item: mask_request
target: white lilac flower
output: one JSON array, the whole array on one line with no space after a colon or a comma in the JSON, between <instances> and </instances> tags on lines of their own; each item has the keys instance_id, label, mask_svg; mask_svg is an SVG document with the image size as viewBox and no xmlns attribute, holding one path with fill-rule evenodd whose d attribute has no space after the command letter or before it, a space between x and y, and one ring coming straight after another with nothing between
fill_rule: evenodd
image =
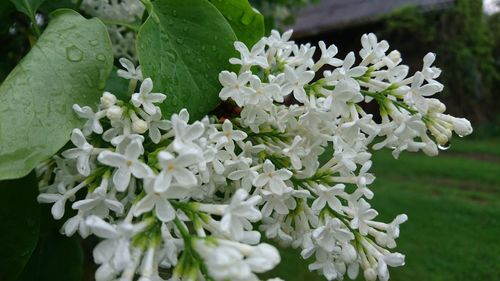
<instances>
[{"instance_id":1,"label":"white lilac flower","mask_svg":"<svg viewBox=\"0 0 500 281\"><path fill-rule=\"evenodd\" d=\"M350 232L340 220L336 218L328 218L326 224L317 228L313 231L312 236L318 245L324 250L329 253L333 252L336 247L338 247L337 243L348 242L354 239L354 236L352 232Z\"/></svg>"},{"instance_id":2,"label":"white lilac flower","mask_svg":"<svg viewBox=\"0 0 500 281\"><path fill-rule=\"evenodd\" d=\"M191 187L197 184L197 179L194 173L187 168L197 163L200 158L196 154L192 154L188 153L180 155L176 157L172 154L166 151L161 151L158 155L158 161L162 169L156 178L154 184L154 190L157 192L163 192L169 188L173 180L176 180L173 182L187 187Z\"/></svg>"},{"instance_id":3,"label":"white lilac flower","mask_svg":"<svg viewBox=\"0 0 500 281\"><path fill-rule=\"evenodd\" d=\"M282 260L276 248L266 243L262 243L252 248L251 253L247 257L245 261L250 267L252 271L258 273L262 273L270 270L274 268Z\"/></svg>"},{"instance_id":4,"label":"white lilac flower","mask_svg":"<svg viewBox=\"0 0 500 281\"><path fill-rule=\"evenodd\" d=\"M193 142L201 137L205 130L203 123L197 121L190 125L186 122L189 120L189 113L184 109L178 114L173 114L171 120L172 127L175 136L173 144L174 149L179 153L200 153L200 148Z\"/></svg>"},{"instance_id":5,"label":"white lilac flower","mask_svg":"<svg viewBox=\"0 0 500 281\"><path fill-rule=\"evenodd\" d=\"M166 99L166 95L159 93L152 93L153 87L153 83L151 78L146 78L142 83L140 87L139 93L132 94L131 102L137 107L142 106L145 112L152 115L157 112L156 107L153 103L161 103Z\"/></svg>"},{"instance_id":6,"label":"white lilac flower","mask_svg":"<svg viewBox=\"0 0 500 281\"><path fill-rule=\"evenodd\" d=\"M124 191L129 184L131 176L132 175L137 178L146 178L152 175L152 172L150 168L138 158L142 153L142 145L137 139L129 143L123 154L109 151L107 150L100 153L98 157L98 161L108 166L117 168L113 174L113 181L118 191Z\"/></svg>"},{"instance_id":7,"label":"white lilac flower","mask_svg":"<svg viewBox=\"0 0 500 281\"><path fill-rule=\"evenodd\" d=\"M362 35L361 39L361 43L363 47L359 53L365 64L371 63L375 63L379 60L385 56L385 52L389 49L389 45L387 41L383 40L379 42L377 37L372 33Z\"/></svg>"},{"instance_id":8,"label":"white lilac flower","mask_svg":"<svg viewBox=\"0 0 500 281\"><path fill-rule=\"evenodd\" d=\"M439 77L441 73L441 69L440 69L436 67L432 66L436 58L435 54L431 52L430 52L424 56L423 60L423 64L421 72L428 83L432 84L443 85L434 79Z\"/></svg>"},{"instance_id":9,"label":"white lilac flower","mask_svg":"<svg viewBox=\"0 0 500 281\"><path fill-rule=\"evenodd\" d=\"M223 71L219 75L219 80L223 88L219 94L220 100L226 100L230 98L234 100L238 106L244 106L245 102L247 96L251 96L253 91L251 88L247 87L247 83L249 82L251 75L251 71L244 72L239 75L233 72Z\"/></svg>"},{"instance_id":10,"label":"white lilac flower","mask_svg":"<svg viewBox=\"0 0 500 281\"><path fill-rule=\"evenodd\" d=\"M342 204L339 199L338 196L345 194L344 190L345 186L344 184L338 184L331 187L327 187L323 185L318 185L316 188L317 197L311 206L312 210L316 211L320 211L327 205L332 209L336 211L340 211Z\"/></svg>"},{"instance_id":11,"label":"white lilac flower","mask_svg":"<svg viewBox=\"0 0 500 281\"><path fill-rule=\"evenodd\" d=\"M223 216L221 220L221 230L231 233L234 238L239 242L243 237L243 230L252 228L250 222L255 222L261 219L261 213L257 210L255 205L259 203L261 199L260 196L254 196L247 199L248 195L248 192L242 189L238 189L233 196L231 201L225 210Z\"/></svg>"},{"instance_id":12,"label":"white lilac flower","mask_svg":"<svg viewBox=\"0 0 500 281\"><path fill-rule=\"evenodd\" d=\"M100 97L100 102L103 107L103 108L108 109L116 104L117 100L116 96L109 92L104 92L101 98Z\"/></svg>"},{"instance_id":13,"label":"white lilac flower","mask_svg":"<svg viewBox=\"0 0 500 281\"><path fill-rule=\"evenodd\" d=\"M292 93L295 99L300 102L305 102L306 98L306 94L304 86L311 81L314 77L314 72L301 68L294 69L287 65L285 65L285 76L288 83L284 85L283 91L286 93Z\"/></svg>"},{"instance_id":14,"label":"white lilac flower","mask_svg":"<svg viewBox=\"0 0 500 281\"><path fill-rule=\"evenodd\" d=\"M245 132L238 130L233 130L233 124L227 118L222 125L222 131L215 133L210 136L212 140L216 142L216 147L224 146L227 151L232 152L234 151L235 144L233 143L236 141L240 141L244 140L247 136Z\"/></svg>"},{"instance_id":15,"label":"white lilac flower","mask_svg":"<svg viewBox=\"0 0 500 281\"><path fill-rule=\"evenodd\" d=\"M281 34L272 30L270 37L264 37L250 50L240 42L235 44L240 55L230 61L241 66L236 72L222 71L219 76L222 87L219 98L237 103L227 102L223 107L234 106L230 111L189 123L189 112L185 109L165 119L156 103L163 101L165 95L152 93L152 80L145 79L140 90L128 101L117 100L123 93L104 92L96 109L74 105L75 113L86 120L83 128L73 130L72 147L37 167L40 183L39 203L53 203L51 211L54 219L62 219L67 201L78 212L63 223L62 232L68 236L78 232L83 238L92 234L102 239L94 249L94 261L99 265L94 278L98 281L122 280L161 281L159 273L168 267L172 272L172 280L219 280L256 281L259 274L272 269L280 260L277 249L260 241L261 233L280 244L298 248L303 258L312 260L309 269L316 270L328 280L355 279L361 272L367 280L389 280L389 267L404 265L404 255L392 251L400 234L400 224L407 220L407 215L398 215L390 224L375 220L377 213L367 201L375 196L369 187L376 177L369 172L372 164L369 148L391 150L394 158L404 151L438 155L438 146L450 141L453 131L462 136L472 133L470 121L445 114L446 106L432 96L443 88L437 80L441 70L432 66L436 55L426 54L422 71L408 76L409 66L402 64L402 55L372 34L362 36L361 62L357 65L355 53L350 51L344 60L336 59L337 47L320 42L318 50L309 43L298 45L291 41L291 31ZM122 59L119 75L129 80L129 89L135 88L142 75L132 62ZM109 5L130 9L126 14L138 19L134 6L142 4L137 0L126 0L121 3L95 3L100 11ZM362 109L371 101L380 107L380 122ZM111 32L126 41L134 39L118 28L110 27ZM126 46L118 46L128 56L133 55ZM319 72L324 65L332 67L331 71ZM301 103L285 98L291 94Z\"/></svg>"},{"instance_id":16,"label":"white lilac flower","mask_svg":"<svg viewBox=\"0 0 500 281\"><path fill-rule=\"evenodd\" d=\"M110 210L117 214L121 214L124 208L122 204L117 199L110 195L106 193L106 191L102 186L95 189L94 192L88 194L86 199L81 200L77 201L72 204L73 209L85 212L91 212L95 215L101 217L107 217ZM107 182L107 179L102 180Z\"/></svg>"},{"instance_id":17,"label":"white lilac flower","mask_svg":"<svg viewBox=\"0 0 500 281\"><path fill-rule=\"evenodd\" d=\"M275 171L275 166L270 160L266 160L263 165L263 169L262 173L257 176L254 180L253 185L260 188L267 185L270 191L278 195L280 195L284 193L287 187L285 180L291 179L292 173L288 170L283 168Z\"/></svg>"},{"instance_id":18,"label":"white lilac flower","mask_svg":"<svg viewBox=\"0 0 500 281\"><path fill-rule=\"evenodd\" d=\"M289 157L291 161L292 167L297 170L299 170L302 168L302 164L301 157L305 156L307 153L306 149L302 146L304 140L300 136L296 136L290 146L283 149L283 154Z\"/></svg>"},{"instance_id":19,"label":"white lilac flower","mask_svg":"<svg viewBox=\"0 0 500 281\"><path fill-rule=\"evenodd\" d=\"M141 111L139 112L141 116L147 124L148 130L148 134L150 138L153 142L157 144L161 141L161 133L160 129L165 131L171 129L171 122L167 120L163 120L162 117L161 111L157 106L155 114L150 115Z\"/></svg>"},{"instance_id":20,"label":"white lilac flower","mask_svg":"<svg viewBox=\"0 0 500 281\"><path fill-rule=\"evenodd\" d=\"M252 184L253 181L258 174L253 167L250 167L251 162L252 164L252 159L248 158L242 158L240 162L238 164L236 170L235 170L228 174L228 179L235 181L239 180L241 184L241 188L247 191L250 191Z\"/></svg>"},{"instance_id":21,"label":"white lilac flower","mask_svg":"<svg viewBox=\"0 0 500 281\"><path fill-rule=\"evenodd\" d=\"M442 85L435 83L430 83L423 85L424 81L424 76L421 72L417 72L414 76L410 91L405 99L409 104L413 105L423 114L427 113L428 105L427 101L424 97L431 96L438 92L442 91L443 87Z\"/></svg>"},{"instance_id":22,"label":"white lilac flower","mask_svg":"<svg viewBox=\"0 0 500 281\"><path fill-rule=\"evenodd\" d=\"M325 41L319 41L319 46L322 53L320 59L315 63L314 68L313 66L314 71L318 71L323 65L338 66L342 65L342 60L335 58L335 56L338 52L338 50L336 46L332 44L327 48L325 43L323 42Z\"/></svg>"},{"instance_id":23,"label":"white lilac flower","mask_svg":"<svg viewBox=\"0 0 500 281\"><path fill-rule=\"evenodd\" d=\"M242 69L249 69L253 65L257 65L263 68L268 68L268 63L263 51L265 47L266 42L265 40L261 40L251 47L250 51L244 43L237 41L234 44L235 48L241 55L241 59L237 58L231 58L230 61L231 64L238 64L242 66Z\"/></svg>"},{"instance_id":24,"label":"white lilac flower","mask_svg":"<svg viewBox=\"0 0 500 281\"><path fill-rule=\"evenodd\" d=\"M377 211L371 208L371 206L364 199L360 199L356 202L352 202L353 219L350 224L351 227L359 230L362 235L366 235L368 232L368 227L369 229L368 222L370 221L378 215Z\"/></svg>"},{"instance_id":25,"label":"white lilac flower","mask_svg":"<svg viewBox=\"0 0 500 281\"><path fill-rule=\"evenodd\" d=\"M76 148L72 148L62 152L63 156L68 159L76 159L77 163L77 169L80 174L87 177L90 173L90 166L89 162L93 148L93 146L89 144L80 129L74 129L72 133L71 138L72 143L76 146Z\"/></svg>"},{"instance_id":26,"label":"white lilac flower","mask_svg":"<svg viewBox=\"0 0 500 281\"><path fill-rule=\"evenodd\" d=\"M64 210L66 201L67 201L68 197L63 194L51 193L44 193L39 195L38 194L37 201L40 203L54 203L51 209L51 213L53 217L57 220L62 218L64 214Z\"/></svg>"},{"instance_id":27,"label":"white lilac flower","mask_svg":"<svg viewBox=\"0 0 500 281\"><path fill-rule=\"evenodd\" d=\"M273 84L266 84L262 83L259 77L253 74L250 78L250 86L253 91L247 91L247 95L245 103L255 105L260 105L264 106L272 101L273 99L278 102L283 102L283 98L280 86L277 84L271 83Z\"/></svg>"},{"instance_id":28,"label":"white lilac flower","mask_svg":"<svg viewBox=\"0 0 500 281\"><path fill-rule=\"evenodd\" d=\"M136 68L132 61L126 58L120 58L119 60L120 64L127 70L118 69L117 72L118 76L119 76L125 79L134 80L141 80L143 79L142 72L140 66Z\"/></svg>"},{"instance_id":29,"label":"white lilac flower","mask_svg":"<svg viewBox=\"0 0 500 281\"><path fill-rule=\"evenodd\" d=\"M166 222L172 221L175 218L176 214L175 210L170 203L168 199L181 198L187 195L187 190L180 186L179 185L175 186L170 185L169 187L160 192L154 190L153 184L151 180L147 180L144 185L144 188L147 194L147 195L140 200L135 206L133 211L135 216L138 216L147 212L154 210L156 215L161 221Z\"/></svg>"},{"instance_id":30,"label":"white lilac flower","mask_svg":"<svg viewBox=\"0 0 500 281\"><path fill-rule=\"evenodd\" d=\"M82 131L85 136L89 135L93 132L97 134L102 134L103 132L103 128L99 121L99 119L103 118L106 114L105 111L101 111L94 113L94 112L91 108L87 106L81 107L79 105L75 104L74 103L73 108L74 110L79 117L87 120L84 125Z\"/></svg>"}]
</instances>

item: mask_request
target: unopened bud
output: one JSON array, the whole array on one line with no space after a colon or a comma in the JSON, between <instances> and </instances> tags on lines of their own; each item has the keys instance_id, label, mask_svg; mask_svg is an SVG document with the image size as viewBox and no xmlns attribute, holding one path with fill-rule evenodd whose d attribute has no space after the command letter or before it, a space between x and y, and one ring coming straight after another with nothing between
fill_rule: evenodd
<instances>
[{"instance_id":1,"label":"unopened bud","mask_svg":"<svg viewBox=\"0 0 500 281\"><path fill-rule=\"evenodd\" d=\"M458 135L462 137L470 134L473 132L473 129L471 125L470 121L464 118L454 118L453 121L453 129L457 134Z\"/></svg>"},{"instance_id":2,"label":"unopened bud","mask_svg":"<svg viewBox=\"0 0 500 281\"><path fill-rule=\"evenodd\" d=\"M141 134L145 133L148 129L148 123L143 120L138 118L132 122L132 127L133 131L137 132L137 133Z\"/></svg>"},{"instance_id":3,"label":"unopened bud","mask_svg":"<svg viewBox=\"0 0 500 281\"><path fill-rule=\"evenodd\" d=\"M106 115L110 120L115 121L121 119L121 118L123 114L123 110L121 107L114 105L113 105L107 109L106 114Z\"/></svg>"},{"instance_id":4,"label":"unopened bud","mask_svg":"<svg viewBox=\"0 0 500 281\"><path fill-rule=\"evenodd\" d=\"M116 104L117 99L116 96L108 92L104 92L101 98L100 99L101 104L104 108L108 108Z\"/></svg>"}]
</instances>

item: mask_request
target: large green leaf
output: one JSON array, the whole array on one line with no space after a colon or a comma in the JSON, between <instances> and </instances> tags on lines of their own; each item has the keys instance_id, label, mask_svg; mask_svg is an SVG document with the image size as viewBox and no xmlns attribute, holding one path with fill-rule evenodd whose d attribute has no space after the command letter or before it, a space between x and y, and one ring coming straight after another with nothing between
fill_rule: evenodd
<instances>
[{"instance_id":1,"label":"large green leaf","mask_svg":"<svg viewBox=\"0 0 500 281\"><path fill-rule=\"evenodd\" d=\"M149 17L140 29L137 40L137 48L139 60L145 77L152 77L155 90L167 94L167 98L162 107L163 112L167 116L183 108L187 108L194 120L200 118L216 107L219 101L218 94L220 90L218 75L220 71L231 68L228 59L236 54L232 43L237 39L229 24L215 7L206 0L158 0L153 2L149 8Z\"/></svg>"},{"instance_id":2,"label":"large green leaf","mask_svg":"<svg viewBox=\"0 0 500 281\"><path fill-rule=\"evenodd\" d=\"M81 281L83 273L83 251L77 236L67 237L59 233L62 223L61 221L55 221L50 214L50 206L44 204L40 209L40 234L36 248L20 276L16 281Z\"/></svg>"},{"instance_id":3,"label":"large green leaf","mask_svg":"<svg viewBox=\"0 0 500 281\"><path fill-rule=\"evenodd\" d=\"M54 17L41 37L31 50L8 76L0 87L0 179L14 178L24 176L38 163L56 153L69 139L72 128L79 126L81 122L72 110L72 104L94 105L98 100L112 67L113 59L111 45L106 28L98 19L87 20L72 10L58 10L53 15Z\"/></svg>"},{"instance_id":4,"label":"large green leaf","mask_svg":"<svg viewBox=\"0 0 500 281\"><path fill-rule=\"evenodd\" d=\"M47 1L45 0L10 0L16 7L17 10L27 15L30 19L33 18L37 10L43 2Z\"/></svg>"},{"instance_id":5,"label":"large green leaf","mask_svg":"<svg viewBox=\"0 0 500 281\"><path fill-rule=\"evenodd\" d=\"M0 239L0 280L5 281L15 280L28 261L37 244L39 232L39 205L36 200L38 192L36 176L32 173L24 178L13 180L0 181L0 220L1 224Z\"/></svg>"},{"instance_id":6,"label":"large green leaf","mask_svg":"<svg viewBox=\"0 0 500 281\"><path fill-rule=\"evenodd\" d=\"M129 80L123 78L117 75L117 70L119 69L115 66L113 66L113 69L110 76L109 77L105 87L105 91L107 91L113 94L119 99L125 101L129 101L131 97L128 94Z\"/></svg>"},{"instance_id":7,"label":"large green leaf","mask_svg":"<svg viewBox=\"0 0 500 281\"><path fill-rule=\"evenodd\" d=\"M39 10L43 12L48 13L57 9L66 8L72 8L77 9L77 1L75 0L48 0L40 6Z\"/></svg>"},{"instance_id":8,"label":"large green leaf","mask_svg":"<svg viewBox=\"0 0 500 281\"><path fill-rule=\"evenodd\" d=\"M224 16L230 24L238 39L244 43L249 47L253 46L257 41L261 39L264 35L265 28L263 15L253 8L247 0L209 0Z\"/></svg>"}]
</instances>

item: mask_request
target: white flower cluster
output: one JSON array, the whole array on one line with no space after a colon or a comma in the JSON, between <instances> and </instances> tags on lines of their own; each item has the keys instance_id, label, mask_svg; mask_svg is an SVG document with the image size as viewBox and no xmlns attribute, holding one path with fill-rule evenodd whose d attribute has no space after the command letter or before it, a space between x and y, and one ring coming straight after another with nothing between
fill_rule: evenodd
<instances>
[{"instance_id":1,"label":"white flower cluster","mask_svg":"<svg viewBox=\"0 0 500 281\"><path fill-rule=\"evenodd\" d=\"M218 78L224 87L219 95L222 100L230 100L241 109L240 117L232 119L247 135L253 145L263 145L259 154L263 162L261 169L256 163L245 167L247 181L253 184L249 193L263 197L261 211L264 220L260 227L266 236L301 249L303 258L315 257L315 262L309 265L309 269L321 272L328 280L341 279L346 275L355 279L361 267L366 280L389 280L388 266L400 266L404 264L404 255L388 251L396 246L395 240L399 235L399 225L408 219L405 215L397 216L392 223L383 223L374 220L378 213L366 202L374 196L368 186L376 179L369 171L372 164L369 149L391 148L395 158L403 151L421 151L432 156L438 154L438 146L447 144L454 130L460 137L473 132L469 121L444 114L445 106L436 99L430 97L443 89L443 85L435 80L440 74L440 70L432 65L436 56L431 53L425 56L422 70L408 77L409 67L401 64L401 54L397 51L390 51L387 41L378 41L374 34L362 35L359 64L355 64L357 56L351 51L344 59L336 58L337 47L319 42L320 54L311 44L298 45L290 41L291 31L280 34L274 30L269 37L262 39L250 49L242 43L234 43L241 56L229 61L241 66L239 73L223 71ZM376 122L373 115L366 112L361 104L376 101L382 121ZM321 166L318 159L326 150L332 152Z\"/></svg>"},{"instance_id":2,"label":"white flower cluster","mask_svg":"<svg viewBox=\"0 0 500 281\"><path fill-rule=\"evenodd\" d=\"M141 19L145 10L144 6L140 0L83 0L82 2L81 9L91 15L100 18L107 24L110 37L112 44L113 52L116 57L126 57L134 60L136 55L135 46L135 31L126 27L133 25Z\"/></svg>"},{"instance_id":3,"label":"white flower cluster","mask_svg":"<svg viewBox=\"0 0 500 281\"><path fill-rule=\"evenodd\" d=\"M66 150L39 168L41 191L38 200L43 203L53 203L52 214L58 220L64 216L66 203L70 201L76 214L66 220L62 231L68 236L77 232L83 237L93 234L103 239L94 249L94 259L98 266L96 281L133 280L138 275L140 281L156 280L259 280L257 274L271 270L281 259L274 246L260 242L261 236L254 223L260 222L258 229L269 238L301 249L303 258L315 257L309 269L318 271L329 280L356 277L361 268L366 280L389 280L388 266L404 265L404 255L390 251L399 235L399 225L408 219L401 214L389 223L376 221L377 212L366 202L374 196L368 187L375 179L369 171L372 164L368 147L376 140L375 148L390 147L396 156L403 150L422 150L429 155L437 155L437 146L427 132L441 145L448 141L452 130L463 136L472 131L468 121L443 114L444 105L429 96L443 88L436 80L440 70L432 66L433 54L426 56L423 70L410 77L397 52L386 53L389 45L384 41L378 42L373 33L362 37L361 64L354 67L355 57L350 52L344 60L336 58L337 48L320 42L321 58L313 60L315 48L308 45L298 46L289 40L291 32L280 34L274 30L270 37L263 38L250 50L240 42L234 44L242 57L231 59L231 63L242 65L239 73L223 71L218 78L223 86L219 97L241 108L240 115L204 119L190 123L188 111L182 110L165 121L158 106L167 96L153 92L152 79L143 79L141 71L126 59L119 60L127 70L119 70L119 76L130 80L130 102L119 101L113 94L105 92L96 111L89 107L74 106L76 113L86 121L82 129L74 129L71 140L75 147ZM382 120L379 124L359 104L373 100L379 103ZM315 75L325 66L333 66L314 82ZM328 159L320 164L320 155L326 155ZM171 268L170 275L160 268ZM140 90L135 92L136 84L140 81Z\"/></svg>"}]
</instances>

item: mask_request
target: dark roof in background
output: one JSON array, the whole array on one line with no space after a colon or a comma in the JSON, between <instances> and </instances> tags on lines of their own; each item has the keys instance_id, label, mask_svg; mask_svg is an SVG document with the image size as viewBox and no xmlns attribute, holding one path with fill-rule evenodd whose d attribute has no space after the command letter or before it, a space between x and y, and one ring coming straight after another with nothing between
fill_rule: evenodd
<instances>
[{"instance_id":1,"label":"dark roof in background","mask_svg":"<svg viewBox=\"0 0 500 281\"><path fill-rule=\"evenodd\" d=\"M321 0L319 3L310 5L299 10L296 16L294 25L293 26L295 38L304 37L314 35L331 30L344 28L376 20L381 16L387 14L400 7L410 5L414 5L429 10L443 8L453 4L454 0Z\"/></svg>"}]
</instances>

